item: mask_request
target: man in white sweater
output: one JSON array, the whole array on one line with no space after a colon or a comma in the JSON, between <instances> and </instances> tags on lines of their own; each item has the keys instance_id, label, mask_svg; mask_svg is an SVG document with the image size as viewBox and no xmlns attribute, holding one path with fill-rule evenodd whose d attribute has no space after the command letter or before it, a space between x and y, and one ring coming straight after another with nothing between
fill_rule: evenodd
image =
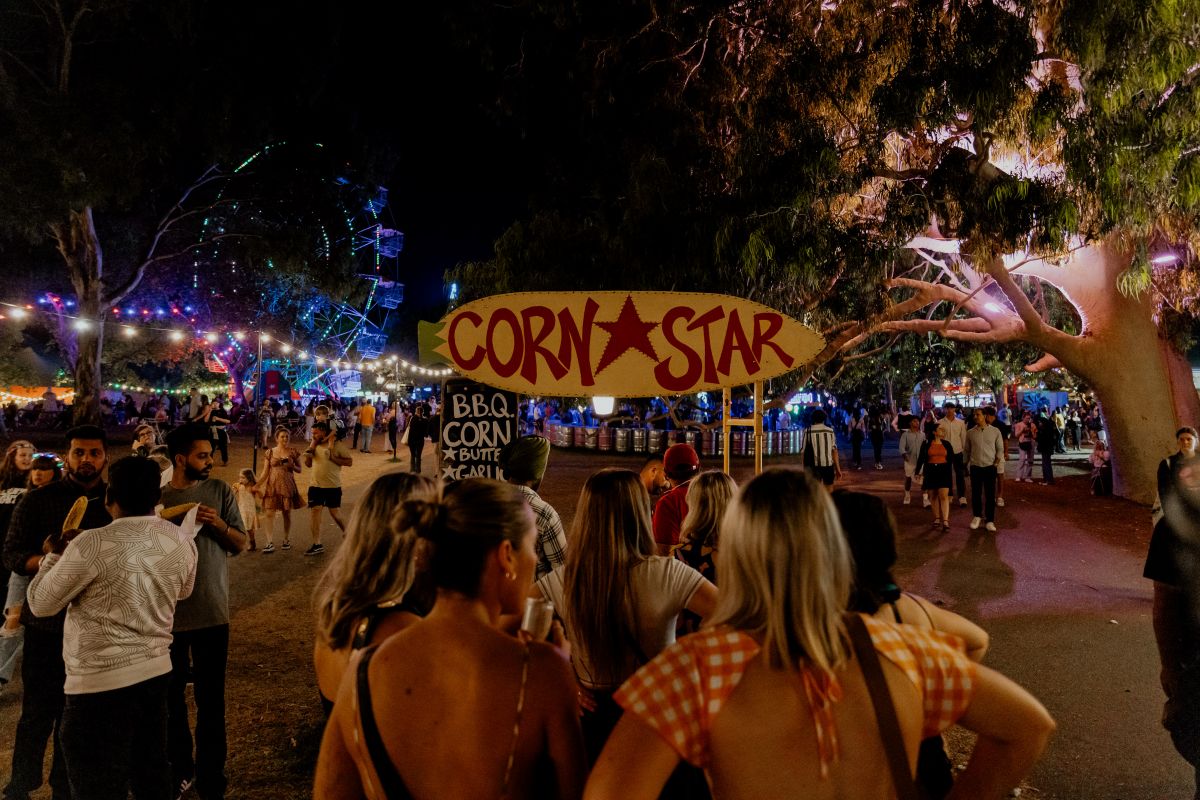
<instances>
[{"instance_id":1,"label":"man in white sweater","mask_svg":"<svg viewBox=\"0 0 1200 800\"><path fill-rule=\"evenodd\" d=\"M966 443L966 426L964 421L957 416L958 407L953 403L948 401L944 406L944 415L937 426L942 429L944 439L952 449L951 462L955 485L954 489L960 506L966 506L965 469L964 455Z\"/></svg>"},{"instance_id":2,"label":"man in white sweater","mask_svg":"<svg viewBox=\"0 0 1200 800\"><path fill-rule=\"evenodd\" d=\"M72 796L91 800L125 800L131 789L135 798L162 798L170 796L171 784L167 750L167 692L171 669L169 646L176 602L192 593L198 557L192 534L153 514L160 496L158 464L148 459L131 455L110 466L106 505L114 521L103 528L54 534L47 540L52 548L28 588L29 607L35 615L50 616L67 607L63 649L66 666L65 699L61 737Z\"/></svg>"}]
</instances>

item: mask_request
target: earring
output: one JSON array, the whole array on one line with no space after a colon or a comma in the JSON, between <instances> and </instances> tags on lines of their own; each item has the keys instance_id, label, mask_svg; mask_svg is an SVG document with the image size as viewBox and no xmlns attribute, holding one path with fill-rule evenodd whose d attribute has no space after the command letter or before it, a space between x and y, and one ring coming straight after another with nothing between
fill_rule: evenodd
<instances>
[{"instance_id":1,"label":"earring","mask_svg":"<svg viewBox=\"0 0 1200 800\"><path fill-rule=\"evenodd\" d=\"M517 578L516 574L512 572L506 572L505 575L508 580L513 581Z\"/></svg>"}]
</instances>

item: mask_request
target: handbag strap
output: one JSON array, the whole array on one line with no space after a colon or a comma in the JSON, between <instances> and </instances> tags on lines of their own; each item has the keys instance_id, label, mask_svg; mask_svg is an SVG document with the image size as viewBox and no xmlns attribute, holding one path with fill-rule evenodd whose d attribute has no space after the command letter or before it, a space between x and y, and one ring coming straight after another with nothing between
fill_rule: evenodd
<instances>
[{"instance_id":1,"label":"handbag strap","mask_svg":"<svg viewBox=\"0 0 1200 800\"><path fill-rule=\"evenodd\" d=\"M899 800L921 800L921 796L913 779L897 716L878 656L865 624L858 614L852 613L844 616L853 648L869 692L892 776Z\"/></svg>"}]
</instances>

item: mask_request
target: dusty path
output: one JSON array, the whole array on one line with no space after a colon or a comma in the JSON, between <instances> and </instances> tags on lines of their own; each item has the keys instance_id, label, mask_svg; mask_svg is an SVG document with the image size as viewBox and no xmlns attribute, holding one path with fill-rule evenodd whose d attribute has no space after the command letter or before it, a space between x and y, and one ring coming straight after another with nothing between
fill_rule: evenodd
<instances>
[{"instance_id":1,"label":"dusty path","mask_svg":"<svg viewBox=\"0 0 1200 800\"><path fill-rule=\"evenodd\" d=\"M1030 779L1025 795L1060 800L1152 800L1191 797L1191 769L1176 755L1158 722L1161 705L1157 659L1150 623L1150 585L1139 576L1149 534L1148 511L1124 501L1089 497L1085 478L1076 470L1054 487L1006 483L1007 507L999 512L996 536L968 531L969 509L955 509L949 534L929 534L929 515L917 505L902 507L900 469L891 442L885 469L849 473L847 484L881 494L892 505L902 529L900 583L982 623L993 636L987 662L1031 689L1050 709L1060 726L1050 748ZM266 557L251 553L231 561L233 616L228 689L230 799L307 798L322 721L310 666L312 586L329 557L305 558L300 554L309 542L306 510L296 520L293 551ZM604 465L640 467L640 459L554 450L543 492L569 525L580 486L588 474ZM348 507L376 474L401 467L381 455L356 455L356 465L345 472ZM0 777L7 780L12 736L19 709L19 683L0 694ZM325 538L331 552L341 539L326 517ZM735 461L734 474L741 481L751 476L751 464ZM235 444L234 459L249 464L248 450ZM237 474L231 466L216 473L230 480ZM432 457L425 456L426 472L432 471Z\"/></svg>"}]
</instances>

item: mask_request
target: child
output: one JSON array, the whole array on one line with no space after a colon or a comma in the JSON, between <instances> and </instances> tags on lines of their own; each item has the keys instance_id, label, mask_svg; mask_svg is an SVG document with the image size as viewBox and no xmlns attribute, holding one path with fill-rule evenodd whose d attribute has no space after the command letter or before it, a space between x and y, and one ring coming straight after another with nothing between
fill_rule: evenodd
<instances>
[{"instance_id":1,"label":"child","mask_svg":"<svg viewBox=\"0 0 1200 800\"><path fill-rule=\"evenodd\" d=\"M255 536L258 516L256 498L257 492L255 475L251 469L242 469L239 474L238 483L233 487L237 504L249 538L249 549L253 551L257 550Z\"/></svg>"},{"instance_id":2,"label":"child","mask_svg":"<svg viewBox=\"0 0 1200 800\"><path fill-rule=\"evenodd\" d=\"M1111 496L1113 488L1113 476L1110 456L1102 440L1097 439L1092 453L1089 457L1089 461L1093 469L1091 487L1091 494L1098 496Z\"/></svg>"}]
</instances>

